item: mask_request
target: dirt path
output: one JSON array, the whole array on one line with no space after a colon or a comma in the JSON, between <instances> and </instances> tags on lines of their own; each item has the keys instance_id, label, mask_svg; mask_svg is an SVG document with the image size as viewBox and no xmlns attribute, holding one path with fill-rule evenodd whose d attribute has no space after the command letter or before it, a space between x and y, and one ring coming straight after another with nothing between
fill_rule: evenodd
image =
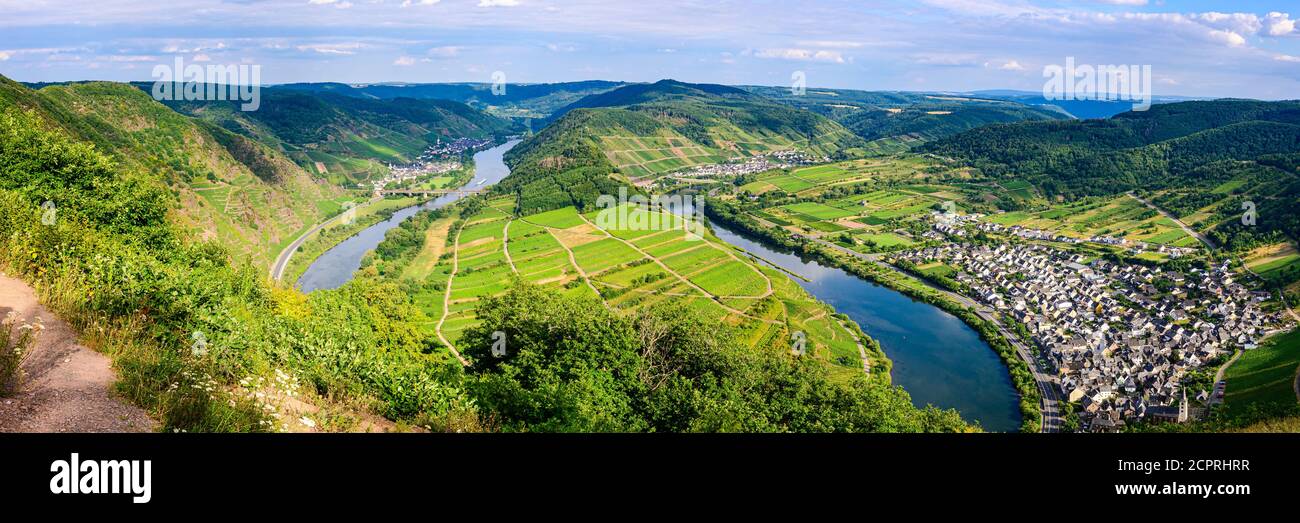
<instances>
[{"instance_id":1,"label":"dirt path","mask_svg":"<svg viewBox=\"0 0 1300 523\"><path fill-rule=\"evenodd\" d=\"M0 432L145 432L155 430L157 425L145 412L111 393L110 388L117 378L107 357L78 343L76 331L40 304L33 289L26 282L0 274L0 317L12 311L29 323L40 317L46 328L39 336L23 368L27 376L21 392L12 397L0 398Z\"/></svg>"},{"instance_id":2,"label":"dirt path","mask_svg":"<svg viewBox=\"0 0 1300 523\"><path fill-rule=\"evenodd\" d=\"M1218 246L1210 239L1187 225L1178 218L1169 213L1145 199L1139 197L1130 191L1127 195L1137 201L1154 210L1162 216L1170 220L1182 229L1185 233L1199 241L1207 247L1207 253L1213 260L1213 252Z\"/></svg>"},{"instance_id":3,"label":"dirt path","mask_svg":"<svg viewBox=\"0 0 1300 523\"><path fill-rule=\"evenodd\" d=\"M502 247L504 255L513 273L518 274L518 270L509 251L508 244L509 238L508 233L508 229L514 218L507 219L507 220L502 232Z\"/></svg>"},{"instance_id":4,"label":"dirt path","mask_svg":"<svg viewBox=\"0 0 1300 523\"><path fill-rule=\"evenodd\" d=\"M450 312L452 285L456 274L459 268L459 260L460 236L466 226L462 226L456 233L455 239L452 247L453 257L453 268L448 278L443 300L443 313L435 327L435 332L440 341L448 347L462 365L468 366L468 362L443 334L442 329L446 319Z\"/></svg>"}]
</instances>

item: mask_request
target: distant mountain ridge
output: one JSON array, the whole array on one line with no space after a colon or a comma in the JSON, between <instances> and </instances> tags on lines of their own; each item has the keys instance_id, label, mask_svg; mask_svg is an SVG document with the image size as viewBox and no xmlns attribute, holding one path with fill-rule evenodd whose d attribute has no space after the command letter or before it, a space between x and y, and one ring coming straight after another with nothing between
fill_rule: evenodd
<instances>
[{"instance_id":1,"label":"distant mountain ridge","mask_svg":"<svg viewBox=\"0 0 1300 523\"><path fill-rule=\"evenodd\" d=\"M323 83L296 83L271 86L269 90L288 90L320 93L325 92L357 98L387 99L402 98L449 100L462 103L500 117L522 120L547 118L557 110L585 96L605 92L628 84L624 82L596 80L569 82L529 84L504 84L502 89L494 90L492 83L385 83L363 84Z\"/></svg>"},{"instance_id":2,"label":"distant mountain ridge","mask_svg":"<svg viewBox=\"0 0 1300 523\"><path fill-rule=\"evenodd\" d=\"M992 123L1003 123L1027 120L1049 120L1070 118L1069 114L1055 107L1038 107L1012 101L936 93L883 91L862 91L842 89L807 88L801 93L794 93L788 88L745 86L744 90L796 107L821 114L842 124L868 142L867 150L877 153L901 152L933 140Z\"/></svg>"}]
</instances>

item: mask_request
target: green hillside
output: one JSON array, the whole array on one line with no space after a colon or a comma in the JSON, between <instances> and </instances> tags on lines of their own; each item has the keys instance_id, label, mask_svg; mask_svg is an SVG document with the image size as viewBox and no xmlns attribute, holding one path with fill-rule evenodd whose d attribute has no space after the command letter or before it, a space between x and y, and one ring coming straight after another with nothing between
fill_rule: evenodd
<instances>
[{"instance_id":1,"label":"green hillside","mask_svg":"<svg viewBox=\"0 0 1300 523\"><path fill-rule=\"evenodd\" d=\"M40 120L111 155L126 170L141 174L141 180L169 188L171 202L170 221L200 239L214 240L229 247L236 257L249 259L259 266L268 265L281 247L325 216L316 202L341 198L342 194L336 189L318 182L284 156L255 141L174 112L145 93L126 84L96 82L46 86L36 92L0 76L0 111L32 110Z\"/></svg>"},{"instance_id":2,"label":"green hillside","mask_svg":"<svg viewBox=\"0 0 1300 523\"><path fill-rule=\"evenodd\" d=\"M1263 257L1250 251L1300 239L1300 103L1220 100L1159 104L1147 111L1125 113L1106 120L1031 122L989 125L933 142L920 150L969 166L991 181L1029 182L1048 200L1074 201L1089 196L1109 196L1134 191L1207 236L1215 244L1250 260ZM1288 277L1270 277L1270 282L1287 293L1292 301L1300 298L1295 271L1283 271ZM1255 221L1242 220L1244 212L1254 206Z\"/></svg>"},{"instance_id":3,"label":"green hillside","mask_svg":"<svg viewBox=\"0 0 1300 523\"><path fill-rule=\"evenodd\" d=\"M840 123L869 142L868 150L879 153L900 152L932 140L949 136L984 125L1032 120L1058 120L1071 118L1068 114L1051 107L1039 107L1008 101L963 96L904 92L886 92L810 88L796 95L788 88L750 86L743 89L779 102L823 115Z\"/></svg>"},{"instance_id":4,"label":"green hillside","mask_svg":"<svg viewBox=\"0 0 1300 523\"><path fill-rule=\"evenodd\" d=\"M347 96L330 92L311 92L265 88L262 92L261 107L256 111L239 111L239 101L184 101L168 102L169 106L182 113L208 121L225 129L275 146L309 172L338 184L354 184L384 172L383 162L404 163L412 160L437 140L502 137L523 130L508 121L489 115L458 102L443 100L401 98L385 100Z\"/></svg>"},{"instance_id":5,"label":"green hillside","mask_svg":"<svg viewBox=\"0 0 1300 523\"><path fill-rule=\"evenodd\" d=\"M846 128L820 115L783 105L735 88L664 80L653 84L635 84L583 99L558 113L564 115L511 151L507 157L513 174L502 183L502 189L518 191L521 210L532 212L576 204L581 207L593 203L595 196L618 186L610 175L624 182L645 182L675 170L782 150L798 150L814 156L840 157L850 149L864 144Z\"/></svg>"}]
</instances>

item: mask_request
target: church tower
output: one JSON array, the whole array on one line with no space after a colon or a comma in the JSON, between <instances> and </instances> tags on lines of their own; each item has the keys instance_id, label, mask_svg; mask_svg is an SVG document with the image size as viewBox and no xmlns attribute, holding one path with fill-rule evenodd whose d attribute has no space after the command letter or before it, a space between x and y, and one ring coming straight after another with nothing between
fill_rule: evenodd
<instances>
[{"instance_id":1,"label":"church tower","mask_svg":"<svg viewBox=\"0 0 1300 523\"><path fill-rule=\"evenodd\" d=\"M1182 393L1182 399L1179 406L1178 423L1186 423L1189 418L1189 405L1185 387Z\"/></svg>"}]
</instances>

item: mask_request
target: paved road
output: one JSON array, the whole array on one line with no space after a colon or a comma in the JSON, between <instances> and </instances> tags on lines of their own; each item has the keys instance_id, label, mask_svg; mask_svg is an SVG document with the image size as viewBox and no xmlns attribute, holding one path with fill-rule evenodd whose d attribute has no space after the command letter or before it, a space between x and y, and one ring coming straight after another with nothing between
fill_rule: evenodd
<instances>
[{"instance_id":1,"label":"paved road","mask_svg":"<svg viewBox=\"0 0 1300 523\"><path fill-rule=\"evenodd\" d=\"M1148 201L1135 195L1130 191L1127 195L1159 213L1159 214L1177 224L1184 232L1193 237L1205 245L1208 249L1208 253L1212 258L1214 249L1217 249L1217 245L1207 237L1191 228L1179 219L1162 209Z\"/></svg>"},{"instance_id":2,"label":"paved road","mask_svg":"<svg viewBox=\"0 0 1300 523\"><path fill-rule=\"evenodd\" d=\"M937 286L924 280L917 279L927 286L974 310L980 317L996 326L1002 336L1012 344L1020 358L1030 367L1040 393L1043 418L1040 430L1046 433L1061 431L1064 426L1060 404L1062 395L1051 374L1044 371L1039 361L1033 357L1034 352L1017 336L1008 330L994 310L981 305L970 298ZM899 268L879 260L879 255L859 253L830 242L814 238L816 242L857 258L875 263L880 267L904 274L911 277Z\"/></svg>"},{"instance_id":3,"label":"paved road","mask_svg":"<svg viewBox=\"0 0 1300 523\"><path fill-rule=\"evenodd\" d=\"M330 218L318 224L295 240L282 251L277 258L270 271L271 278L275 281L281 280L284 272L291 258L308 238L312 236L328 225L337 221L343 217L346 213L340 213L340 214ZM357 208L374 202L380 198L375 198L361 205L357 206Z\"/></svg>"}]
</instances>

